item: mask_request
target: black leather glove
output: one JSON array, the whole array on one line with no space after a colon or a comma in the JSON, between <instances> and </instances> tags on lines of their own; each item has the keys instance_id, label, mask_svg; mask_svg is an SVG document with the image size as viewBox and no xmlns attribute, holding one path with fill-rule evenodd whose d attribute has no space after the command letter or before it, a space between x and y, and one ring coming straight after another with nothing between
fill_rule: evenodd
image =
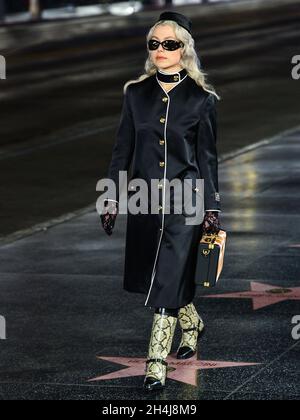
<instances>
[{"instance_id":1,"label":"black leather glove","mask_svg":"<svg viewBox=\"0 0 300 420\"><path fill-rule=\"evenodd\" d=\"M202 231L203 235L206 234L211 234L218 233L221 228L221 227L219 219L219 212L215 211L206 211L202 224Z\"/></svg>"},{"instance_id":2,"label":"black leather glove","mask_svg":"<svg viewBox=\"0 0 300 420\"><path fill-rule=\"evenodd\" d=\"M104 203L105 206L104 206L102 214L100 216L103 228L107 235L111 235L113 232L113 230L118 212L118 203L113 201L107 201L107 199Z\"/></svg>"}]
</instances>

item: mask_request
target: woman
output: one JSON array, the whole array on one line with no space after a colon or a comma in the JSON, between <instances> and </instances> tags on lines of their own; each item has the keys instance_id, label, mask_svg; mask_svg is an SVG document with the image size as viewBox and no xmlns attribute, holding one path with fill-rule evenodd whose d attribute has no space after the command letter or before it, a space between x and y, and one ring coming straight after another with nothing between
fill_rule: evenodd
<instances>
[{"instance_id":1,"label":"woman","mask_svg":"<svg viewBox=\"0 0 300 420\"><path fill-rule=\"evenodd\" d=\"M147 390L162 389L165 385L167 366L166 358L170 352L176 324L178 319L182 330L182 337L177 353L177 359L188 359L196 353L198 340L205 327L192 302L195 294L194 280L196 265L197 245L203 233L217 232L220 228L218 215L221 210L218 189L218 166L216 144L216 101L219 97L211 86L207 83L194 47L190 20L182 14L164 11L150 30L147 39L149 56L145 66L146 73L137 79L126 83L124 87L125 95L119 128L107 177L113 180L117 186L116 197L107 194L101 220L106 233L111 236L119 206L119 171L127 171L132 162L132 178L142 178L149 186L151 179L163 180L157 184L160 201L157 214L128 214L127 224L124 281L124 290L147 294L145 306L155 308L147 359L144 386ZM201 224L185 225L185 214L165 214L166 180L204 179L204 204L205 214ZM193 200L199 190L193 186Z\"/></svg>"}]
</instances>

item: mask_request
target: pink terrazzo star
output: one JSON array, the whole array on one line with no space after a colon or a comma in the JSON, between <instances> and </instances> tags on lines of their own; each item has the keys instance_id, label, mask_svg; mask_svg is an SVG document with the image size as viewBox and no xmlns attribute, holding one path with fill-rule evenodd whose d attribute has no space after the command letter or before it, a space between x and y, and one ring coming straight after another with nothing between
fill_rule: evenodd
<instances>
[{"instance_id":1,"label":"pink terrazzo star","mask_svg":"<svg viewBox=\"0 0 300 420\"><path fill-rule=\"evenodd\" d=\"M167 377L171 379L191 385L197 386L197 371L200 370L224 368L237 367L254 366L258 363L242 363L218 361L202 361L197 359L197 355L187 360L177 360L175 352L173 355L169 355L167 359L168 363L169 363ZM129 377L145 375L145 366L146 358L114 357L98 357L98 359L108 361L126 366L126 368L121 370L100 376L89 380L90 382Z\"/></svg>"},{"instance_id":2,"label":"pink terrazzo star","mask_svg":"<svg viewBox=\"0 0 300 420\"><path fill-rule=\"evenodd\" d=\"M300 287L292 288L281 287L255 282L251 282L251 291L231 293L227 294L209 295L202 297L209 298L224 298L247 299L252 299L253 303L253 309L256 310L275 304L281 302L289 300L300 300Z\"/></svg>"}]
</instances>

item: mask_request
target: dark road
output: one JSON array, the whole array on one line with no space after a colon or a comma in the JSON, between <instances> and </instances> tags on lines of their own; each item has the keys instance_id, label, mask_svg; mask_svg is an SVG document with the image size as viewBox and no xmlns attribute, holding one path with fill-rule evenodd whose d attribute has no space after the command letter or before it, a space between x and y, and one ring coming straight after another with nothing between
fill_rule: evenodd
<instances>
[{"instance_id":1,"label":"dark road","mask_svg":"<svg viewBox=\"0 0 300 420\"><path fill-rule=\"evenodd\" d=\"M145 308L146 295L124 291L124 275L127 271L141 283L147 280L147 266L154 263L152 284L163 291L156 262L165 258L170 262L162 272L172 292L176 270L191 270L192 259L181 267L180 251L170 260L174 243L187 250L189 232L184 238L178 235L179 229L167 230L157 241L156 261L152 261L151 237L156 235L156 228L145 220L140 241L136 227L130 241L133 251L134 270L126 270L127 214L119 214L111 237L103 229L96 208L98 180L106 176L119 123L124 83L142 74L147 52L146 34L160 11L145 11L126 18L107 16L30 24L0 26L0 53L7 61L7 80L0 80L0 195L0 400L97 400L97 411L110 400L122 400L122 406L138 407L142 401L152 407L196 406L198 417L202 414L202 400L299 400L300 317L299 313L300 233L300 78L295 77L295 58L300 56L300 0L248 0L177 8L192 18L197 50L204 70L222 100L217 103L219 166L218 175L221 200L220 226L227 232L226 251L221 275L216 287L197 287L194 304L205 325L205 335L201 337L192 358L179 360L176 355L184 333L198 329L196 320L187 310L176 328L172 344L166 323L158 330L152 328L152 308ZM164 349L170 339L166 388L154 395L142 391L150 332L156 340L152 346ZM203 273L208 280L214 265L211 252ZM140 114L143 118L152 112L150 101ZM199 258L207 257L214 245L210 243L207 254L197 250ZM162 237L166 244L158 253ZM169 136L172 149L175 136ZM181 324L184 317L190 324Z\"/></svg>"},{"instance_id":2,"label":"dark road","mask_svg":"<svg viewBox=\"0 0 300 420\"><path fill-rule=\"evenodd\" d=\"M122 88L125 82L142 74L146 55L145 35L153 19L145 12L139 16L116 20L114 32L103 25L103 18L82 19L75 24L58 22L39 24L31 28L25 25L1 29L0 53L7 58L7 80L1 82L0 98L1 126L0 130L1 190L1 236L21 230L93 204L97 199L96 183L106 172L110 157L122 102ZM208 78L222 98L218 105L219 123L218 148L220 156L299 125L300 85L291 76L291 58L299 52L300 24L300 5L292 1L282 5L258 9L243 4L230 7L226 5L194 6L193 15L195 38L202 65L208 74Z\"/></svg>"}]
</instances>

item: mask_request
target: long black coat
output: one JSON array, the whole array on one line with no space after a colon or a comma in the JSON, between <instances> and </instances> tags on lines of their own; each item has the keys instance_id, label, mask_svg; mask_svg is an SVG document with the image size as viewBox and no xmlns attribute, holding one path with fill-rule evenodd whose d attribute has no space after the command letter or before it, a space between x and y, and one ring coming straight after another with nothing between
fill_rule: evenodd
<instances>
[{"instance_id":1,"label":"long black coat","mask_svg":"<svg viewBox=\"0 0 300 420\"><path fill-rule=\"evenodd\" d=\"M132 174L128 179L143 178L150 187L151 179L167 180L188 178L194 180L204 178L204 204L202 195L203 210L221 210L218 189L218 167L216 143L216 98L214 94L205 91L188 74L166 93L155 74L141 82L130 84L127 88L124 98L120 122L107 177L116 183L118 193L115 197L105 196L119 200L119 171L129 170L131 164ZM132 214L128 211L127 222L124 276L124 290L147 294L145 306L155 307L178 308L184 306L193 300L196 290L194 283L196 263L197 244L201 236L200 223L196 225L185 225L185 214L165 214L164 206L160 206L157 214ZM161 199L166 189L163 182L158 187L161 191ZM194 188L194 194L199 193Z\"/></svg>"}]
</instances>

